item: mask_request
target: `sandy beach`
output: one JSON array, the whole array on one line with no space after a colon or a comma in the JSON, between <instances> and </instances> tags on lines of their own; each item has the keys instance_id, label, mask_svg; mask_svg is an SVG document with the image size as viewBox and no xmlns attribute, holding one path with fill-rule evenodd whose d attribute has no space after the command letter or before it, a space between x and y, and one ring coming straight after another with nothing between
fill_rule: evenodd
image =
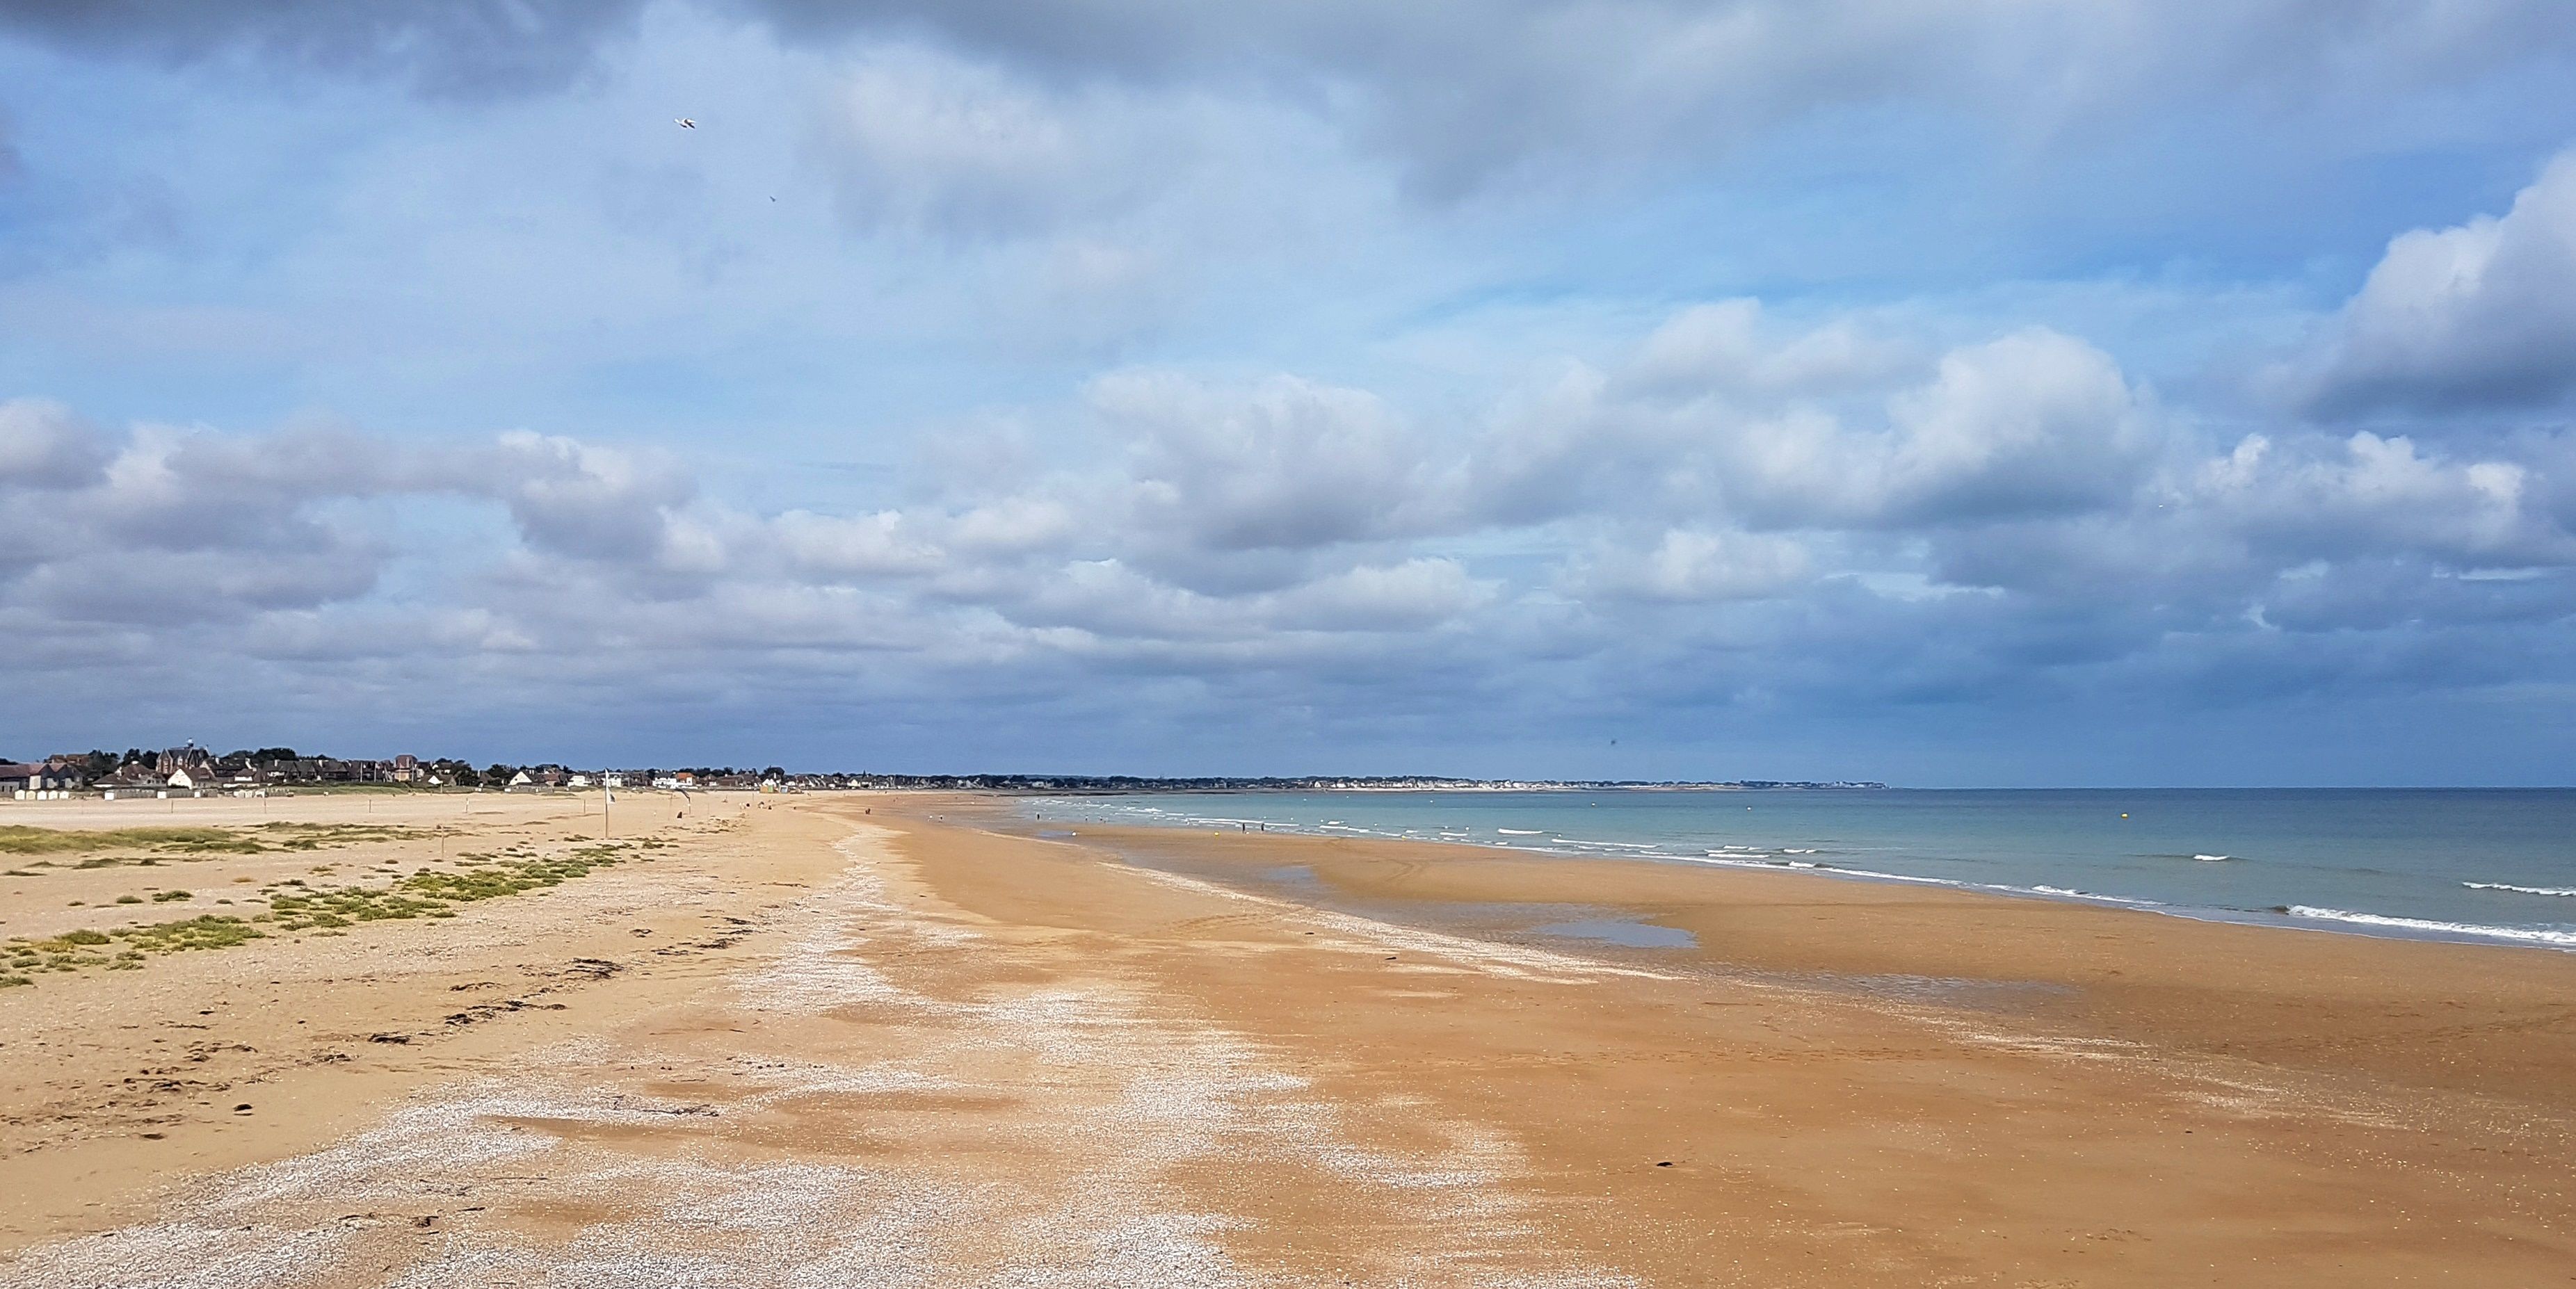
<instances>
[{"instance_id":1,"label":"sandy beach","mask_svg":"<svg viewBox=\"0 0 2576 1289\"><path fill-rule=\"evenodd\" d=\"M10 808L0 824L97 835L97 846L13 837L0 892L0 1027L0 1285L193 1285L2155 1285L2576 1284L2576 955L2217 925L2115 909L1649 862L1546 860L1411 843L1100 829L1043 837L989 800L857 794L620 799L606 839L596 796L396 795Z\"/></svg>"}]
</instances>

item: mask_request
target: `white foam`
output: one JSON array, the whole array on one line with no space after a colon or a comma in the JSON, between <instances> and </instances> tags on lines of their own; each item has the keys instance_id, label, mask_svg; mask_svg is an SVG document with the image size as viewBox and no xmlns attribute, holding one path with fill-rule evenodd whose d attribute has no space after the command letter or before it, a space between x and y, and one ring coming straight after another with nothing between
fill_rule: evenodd
<instances>
[{"instance_id":1,"label":"white foam","mask_svg":"<svg viewBox=\"0 0 2576 1289\"><path fill-rule=\"evenodd\" d=\"M2041 884L2036 884L2027 888L1998 887L2004 890L2024 889L2028 892L2056 897L2105 902L2131 906L2148 907L2160 906L2162 902L2149 899L2093 893Z\"/></svg>"},{"instance_id":2,"label":"white foam","mask_svg":"<svg viewBox=\"0 0 2576 1289\"><path fill-rule=\"evenodd\" d=\"M2232 856L2221 854L2195 854L2192 859L2202 862L2217 862L2231 860Z\"/></svg>"},{"instance_id":3,"label":"white foam","mask_svg":"<svg viewBox=\"0 0 2576 1289\"><path fill-rule=\"evenodd\" d=\"M1830 867L1833 872L1874 879L1957 888L1965 888L1970 884L1950 879L1909 875L1853 868Z\"/></svg>"},{"instance_id":4,"label":"white foam","mask_svg":"<svg viewBox=\"0 0 2576 1289\"><path fill-rule=\"evenodd\" d=\"M1764 860L1726 855L1715 852L1709 852L1702 856L1674 855L1669 858L1685 862L1751 869L1772 869L1780 866Z\"/></svg>"},{"instance_id":5,"label":"white foam","mask_svg":"<svg viewBox=\"0 0 2576 1289\"><path fill-rule=\"evenodd\" d=\"M2493 890L2534 895L2564 897L2576 897L2576 888L2558 887L2540 887L2491 882L2463 881L2461 886L2472 889Z\"/></svg>"},{"instance_id":6,"label":"white foam","mask_svg":"<svg viewBox=\"0 0 2576 1289\"><path fill-rule=\"evenodd\" d=\"M1522 836L1543 835L1543 830L1530 830L1503 828L1496 828L1497 833L1507 835Z\"/></svg>"},{"instance_id":7,"label":"white foam","mask_svg":"<svg viewBox=\"0 0 2576 1289\"><path fill-rule=\"evenodd\" d=\"M2576 948L2576 930L2496 926L2374 914L2298 905L2288 908L2289 915L2296 917L2448 935L2459 935Z\"/></svg>"}]
</instances>

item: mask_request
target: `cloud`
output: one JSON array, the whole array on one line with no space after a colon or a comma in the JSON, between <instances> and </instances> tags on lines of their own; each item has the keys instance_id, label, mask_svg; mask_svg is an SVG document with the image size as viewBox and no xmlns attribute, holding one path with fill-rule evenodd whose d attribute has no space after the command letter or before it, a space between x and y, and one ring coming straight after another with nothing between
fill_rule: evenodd
<instances>
[{"instance_id":1,"label":"cloud","mask_svg":"<svg viewBox=\"0 0 2576 1289\"><path fill-rule=\"evenodd\" d=\"M2340 318L2322 363L2314 399L2330 413L2389 406L2431 409L2527 405L2553 401L2576 389L2576 151L2555 157L2500 217L2482 215L2450 229L2409 231L2396 237Z\"/></svg>"},{"instance_id":2,"label":"cloud","mask_svg":"<svg viewBox=\"0 0 2576 1289\"><path fill-rule=\"evenodd\" d=\"M546 552L615 561L665 553L672 511L690 496L690 486L673 462L644 454L518 431L501 437L494 449L474 462L475 480L433 475L451 486L490 493L503 501L530 546Z\"/></svg>"},{"instance_id":3,"label":"cloud","mask_svg":"<svg viewBox=\"0 0 2576 1289\"><path fill-rule=\"evenodd\" d=\"M2372 104L2386 97L2443 93L2562 58L2576 41L2549 0L2379 0L2325 8L2305 0L2180 5L1982 0L1943 5L1853 0L1486 0L1387 6L1348 2L1177 6L1158 0L1083 0L1031 5L979 0L706 0L694 9L713 20L760 25L792 48L941 45L971 60L1000 62L1057 95L1122 84L1155 93L1208 90L1304 102L1368 151L1396 159L1415 190L1452 198L1528 170L1648 169L1678 158L1711 159L1769 132L1903 104L1921 113L1979 121L1988 136L2031 138L2153 127L2164 109L2227 100L2234 115L2292 116L2300 105ZM182 63L246 53L314 75L391 77L433 96L485 96L555 89L581 77L646 18L644 0L404 0L356 6L297 0L211 5L172 0L0 0L0 28L78 51ZM1092 141L1060 134L1030 92L995 81L979 92L929 92L901 68L878 64L854 82L842 108L884 112L847 121L863 166L899 163L889 190L858 187L852 207L888 217L953 202L983 218L1004 217L1027 193L994 166L1058 167Z\"/></svg>"},{"instance_id":4,"label":"cloud","mask_svg":"<svg viewBox=\"0 0 2576 1289\"><path fill-rule=\"evenodd\" d=\"M2429 454L2405 437L2383 438L2363 431L2343 441L2339 454L2330 450L2283 459L2273 443L2259 434L2240 442L2227 456L2202 463L2196 480L2197 502L2224 515L2236 529L2267 539L2285 560L2403 554L2471 569L2564 563L2576 556L2565 532L2526 504L2532 468L2504 458L2459 461Z\"/></svg>"},{"instance_id":5,"label":"cloud","mask_svg":"<svg viewBox=\"0 0 2576 1289\"><path fill-rule=\"evenodd\" d=\"M823 141L845 217L865 229L889 227L947 237L981 237L1041 231L1098 219L1174 185L1198 144L1181 122L1113 91L1062 91L1009 76L999 69L899 45L861 54L841 75L824 114ZM1075 280L1130 271L1108 262L1117 252L1094 247L1087 260L1077 254L1054 270Z\"/></svg>"},{"instance_id":6,"label":"cloud","mask_svg":"<svg viewBox=\"0 0 2576 1289\"><path fill-rule=\"evenodd\" d=\"M1986 0L1950 5L1732 0L1710 2L1526 0L1405 5L1275 2L1180 7L1149 0L1101 0L1053 5L878 0L856 4L771 0L750 7L792 39L821 40L861 33L933 36L1057 80L1113 79L1145 85L1249 83L1351 104L1352 130L1375 149L1402 158L1420 188L1455 195L1538 159L1586 167L1721 150L1797 118L1897 102L1983 117L2024 134L2095 121L2145 121L2157 105L2239 96L2244 110L2277 113L2283 100L2327 100L2459 83L2569 49L2566 26L2543 0L2386 0L2328 9L2298 0L2222 5L2099 4Z\"/></svg>"},{"instance_id":7,"label":"cloud","mask_svg":"<svg viewBox=\"0 0 2576 1289\"><path fill-rule=\"evenodd\" d=\"M2169 436L2160 413L2106 353L2071 337L2038 327L1951 348L1927 362L1913 343L1870 335L1847 320L1802 333L1772 335L1747 307L1691 308L1657 331L1614 373L1579 372L1515 413L1495 444L1470 467L1487 513L1527 518L1615 504L1678 518L1722 516L1758 528L1905 528L1994 521L2115 506L2143 483Z\"/></svg>"},{"instance_id":8,"label":"cloud","mask_svg":"<svg viewBox=\"0 0 2576 1289\"><path fill-rule=\"evenodd\" d=\"M1608 549L1582 558L1573 568L1568 583L1577 594L1686 603L1755 598L1778 594L1803 582L1812 572L1812 561L1806 548L1794 540L1774 535L1695 529L1671 529L1646 551Z\"/></svg>"},{"instance_id":9,"label":"cloud","mask_svg":"<svg viewBox=\"0 0 2576 1289\"><path fill-rule=\"evenodd\" d=\"M1857 507L1896 523L1982 521L2076 511L2115 503L2137 484L2157 445L2151 411L2108 355L2075 339L2045 330L2029 330L1946 354L1932 382L1891 400L1889 434L1877 450L1849 463L1859 483Z\"/></svg>"},{"instance_id":10,"label":"cloud","mask_svg":"<svg viewBox=\"0 0 2576 1289\"><path fill-rule=\"evenodd\" d=\"M70 488L98 479L108 457L101 435L94 428L75 419L68 408L45 400L15 399L0 403L0 488Z\"/></svg>"},{"instance_id":11,"label":"cloud","mask_svg":"<svg viewBox=\"0 0 2576 1289\"><path fill-rule=\"evenodd\" d=\"M1493 601L1499 587L1492 581L1475 578L1454 558L1414 558L1391 566L1361 566L1311 582L1276 598L1278 626L1292 630L1359 631L1420 631L1439 627Z\"/></svg>"},{"instance_id":12,"label":"cloud","mask_svg":"<svg viewBox=\"0 0 2576 1289\"><path fill-rule=\"evenodd\" d=\"M1624 375L1634 389L1678 395L1725 389L1758 395L1833 394L1893 377L1920 361L1913 347L1896 338L1876 335L1847 318L1793 336L1774 338L1759 301L1747 298L1686 307L1650 333Z\"/></svg>"},{"instance_id":13,"label":"cloud","mask_svg":"<svg viewBox=\"0 0 2576 1289\"><path fill-rule=\"evenodd\" d=\"M693 458L532 434L398 440L329 422L244 434L146 424L111 434L53 403L0 404L0 535L31 556L0 571L0 623L65 678L119 664L149 688L154 658L177 648L231 674L293 673L300 693L389 693L432 673L476 703L542 702L530 667L710 677L798 694L791 707L941 703L949 713L1041 697L1227 718L1291 703L1323 726L1425 719L1468 702L1508 723L1556 702L1594 715L1704 706L1848 714L1872 705L2014 703L2112 689L2202 704L2358 685L2429 691L2496 672L2432 665L2489 633L2536 631L2576 611L2576 434L2542 431L2474 449L2378 433L2323 435L2292 424L2223 441L2165 411L2103 351L2059 332L2023 328L1943 346L1851 316L1780 328L1738 303L1684 307L1593 369L1547 374L1476 409L1425 414L1416 400L1282 373L1237 378L1142 367L1100 374L1073 401L1021 411L1052 448L1003 470L919 478L898 504L764 508L700 488ZM2515 675L2576 675L2576 652L2516 637Z\"/></svg>"},{"instance_id":14,"label":"cloud","mask_svg":"<svg viewBox=\"0 0 2576 1289\"><path fill-rule=\"evenodd\" d=\"M1443 500L1428 446L1386 402L1367 392L1278 375L1245 388L1220 389L1172 372L1135 371L1100 377L1087 391L1091 406L1124 444L1137 518L1196 548L1227 550L1299 549L1395 536L1424 529Z\"/></svg>"},{"instance_id":15,"label":"cloud","mask_svg":"<svg viewBox=\"0 0 2576 1289\"><path fill-rule=\"evenodd\" d=\"M588 66L600 42L631 29L641 6L636 0L398 0L354 6L323 0L257 0L211 5L182 0L8 0L0 5L0 27L88 51L187 63L238 51L328 74L390 74L435 95L477 95L556 87Z\"/></svg>"}]
</instances>

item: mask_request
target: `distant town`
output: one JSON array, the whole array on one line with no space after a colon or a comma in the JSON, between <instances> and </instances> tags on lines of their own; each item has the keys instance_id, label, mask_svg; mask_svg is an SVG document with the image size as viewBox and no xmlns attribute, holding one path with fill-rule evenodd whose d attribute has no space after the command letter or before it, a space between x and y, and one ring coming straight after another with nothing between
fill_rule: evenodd
<instances>
[{"instance_id":1,"label":"distant town","mask_svg":"<svg viewBox=\"0 0 2576 1289\"><path fill-rule=\"evenodd\" d=\"M555 763L474 765L461 760L398 755L388 759L343 759L276 747L217 753L190 743L174 748L56 754L34 762L0 761L0 799L257 795L277 790L375 785L393 789L527 791L605 789L714 790L785 792L876 789L1083 793L1283 791L1435 791L1881 789L1884 783L1860 781L1783 781L1673 782L1590 780L1490 780L1418 776L1191 777L990 774L956 775L790 772L782 767L584 768Z\"/></svg>"}]
</instances>

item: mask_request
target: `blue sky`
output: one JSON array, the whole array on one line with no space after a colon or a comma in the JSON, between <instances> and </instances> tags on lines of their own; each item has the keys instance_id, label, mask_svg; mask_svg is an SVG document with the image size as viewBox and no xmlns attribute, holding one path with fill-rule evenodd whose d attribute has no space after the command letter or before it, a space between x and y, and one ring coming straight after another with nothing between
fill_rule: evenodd
<instances>
[{"instance_id":1,"label":"blue sky","mask_svg":"<svg viewBox=\"0 0 2576 1289\"><path fill-rule=\"evenodd\" d=\"M0 542L2 756L174 740L526 759L996 770L1878 778L1916 784L2568 783L2576 745L2576 26L2546 2L1512 0L1431 4L387 3L0 2Z\"/></svg>"}]
</instances>

